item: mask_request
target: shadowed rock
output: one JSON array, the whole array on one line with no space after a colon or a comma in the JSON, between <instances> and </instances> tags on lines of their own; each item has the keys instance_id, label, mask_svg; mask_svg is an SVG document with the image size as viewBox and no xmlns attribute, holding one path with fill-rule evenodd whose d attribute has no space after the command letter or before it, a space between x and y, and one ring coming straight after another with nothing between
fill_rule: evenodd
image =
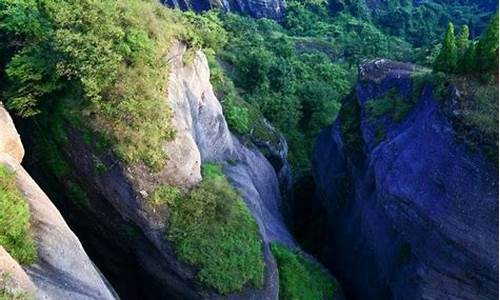
<instances>
[{"instance_id":1,"label":"shadowed rock","mask_svg":"<svg viewBox=\"0 0 500 300\"><path fill-rule=\"evenodd\" d=\"M376 101L393 89L407 101L411 101L413 83L410 76L416 67L384 60L367 62L360 69L361 79L356 88L355 103L360 109L359 121L358 127L362 144L359 154L348 151L348 141L342 119L323 131L317 142L313 159L313 169L320 205L325 208L328 218L324 251L328 253L325 259L340 278L349 294L359 299L498 299L498 168L480 152L472 151L465 145L457 142L451 123L442 112L429 84L424 87L417 102L403 120L398 122L385 115L373 121L366 108L367 101ZM383 139L376 136L381 127L384 132Z\"/></svg>"},{"instance_id":2,"label":"shadowed rock","mask_svg":"<svg viewBox=\"0 0 500 300\"><path fill-rule=\"evenodd\" d=\"M214 8L220 8L227 12L237 12L248 15L255 18L266 18L280 20L284 17L286 5L285 0L217 0L213 1L209 0L161 0L166 5L183 10L193 10L197 12L205 11Z\"/></svg>"},{"instance_id":3,"label":"shadowed rock","mask_svg":"<svg viewBox=\"0 0 500 300\"><path fill-rule=\"evenodd\" d=\"M0 163L12 170L15 174L17 186L29 205L31 229L36 245L38 259L34 264L24 267L25 273L19 265L15 266L12 259L0 246L0 273L11 271L20 288L30 294L34 292L39 299L116 299L117 297L112 289L88 257L78 239L70 229L55 206L19 163L23 159L24 149L17 132L10 117L0 104Z\"/></svg>"}]
</instances>

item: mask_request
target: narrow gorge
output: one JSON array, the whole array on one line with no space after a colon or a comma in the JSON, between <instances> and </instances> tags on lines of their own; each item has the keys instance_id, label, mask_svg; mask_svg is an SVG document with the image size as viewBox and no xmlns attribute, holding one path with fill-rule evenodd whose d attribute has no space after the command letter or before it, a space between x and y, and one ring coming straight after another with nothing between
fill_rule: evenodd
<instances>
[{"instance_id":1,"label":"narrow gorge","mask_svg":"<svg viewBox=\"0 0 500 300\"><path fill-rule=\"evenodd\" d=\"M203 299L259 300L415 300L420 299L469 300L498 298L499 209L498 147L498 2L473 0L451 1L305 0L167 0L0 0L0 300Z\"/></svg>"}]
</instances>

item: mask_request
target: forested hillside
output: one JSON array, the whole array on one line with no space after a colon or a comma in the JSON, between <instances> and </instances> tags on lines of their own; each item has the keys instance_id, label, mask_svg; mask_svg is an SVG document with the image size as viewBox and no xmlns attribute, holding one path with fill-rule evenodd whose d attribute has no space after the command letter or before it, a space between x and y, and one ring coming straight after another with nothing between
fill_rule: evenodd
<instances>
[{"instance_id":1,"label":"forested hillside","mask_svg":"<svg viewBox=\"0 0 500 300\"><path fill-rule=\"evenodd\" d=\"M443 165L452 154L461 167L476 166L470 175L478 184L469 197L484 197L485 209L495 211L492 170L498 163L498 3L492 0L291 0L287 1L31 0L0 0L0 101L13 117L27 151L24 165L56 205L110 284L94 279L96 292L114 298L113 288L122 299L275 299L290 300L392 298L401 299L406 287L414 300L427 296L419 287L430 279L424 276L412 281L408 274L435 259L444 270L443 289L453 294L456 277L468 287L462 298L496 294L490 283L490 270L471 270L473 279L488 277L484 291L446 268L480 255L473 251L460 261L441 260L422 251L408 235L421 236L425 221L430 231L441 230L430 211L387 211L375 205L396 199L398 209L417 198L420 179L432 193L426 199L448 204L458 223L435 238L438 254L474 239L480 232L491 239L494 220L490 215L460 236L457 228L474 223L456 207L470 204L446 198L465 181L445 181L455 174ZM0 163L0 224L13 224L0 229L0 244L26 271L41 295L56 298L65 293L58 281L35 275L35 270L47 271L39 235L30 231L36 213L15 187L22 157L14 164ZM416 170L406 183L384 175L406 176L404 167L395 172L386 165L392 159L418 169L407 160L424 143L441 156L433 166L430 184ZM381 272L371 285L366 282L359 264L350 260L350 251L359 251L368 277ZM0 280L0 299L11 296ZM81 291L71 284L69 293L79 299ZM412 219L402 221L404 214L426 219L420 223ZM434 123L426 127L419 118L428 118ZM9 124L9 136L18 136L15 128ZM360 194L375 200L366 206ZM472 218L480 218L483 211L470 213ZM82 249L85 266L92 264ZM483 182L476 171L489 174ZM430 298L442 296L430 288ZM415 135L416 140L401 140L407 135ZM350 227L359 240L349 238ZM368 221L357 223L355 215ZM402 232L392 232L395 223ZM459 241L447 244L446 237ZM430 127L443 130L428 133Z\"/></svg>"}]
</instances>

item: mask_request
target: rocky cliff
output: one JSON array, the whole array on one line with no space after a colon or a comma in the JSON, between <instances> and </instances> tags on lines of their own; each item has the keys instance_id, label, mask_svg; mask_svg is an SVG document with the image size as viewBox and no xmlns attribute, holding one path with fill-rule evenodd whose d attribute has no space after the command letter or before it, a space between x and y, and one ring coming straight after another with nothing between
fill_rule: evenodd
<instances>
[{"instance_id":1,"label":"rocky cliff","mask_svg":"<svg viewBox=\"0 0 500 300\"><path fill-rule=\"evenodd\" d=\"M205 55L199 51L194 53L192 61L186 62L187 49L182 43L175 43L167 58L170 68L170 73L167 100L172 108L174 117L172 121L176 132L175 139L165 144L163 148L169 159L164 168L154 173L142 164L127 165L121 161L110 151L98 151L94 140L88 141L81 129L66 124L64 131L68 142L58 146L70 168L70 174L57 178L46 169L40 167L35 158L30 164L36 170L38 176L58 199L56 201L85 241L92 254L119 293L129 299L157 299L161 298L182 299L218 298L241 299L278 299L279 282L277 266L269 248L271 241L296 248L295 242L285 225L281 212L281 202L280 185L277 173L271 164L251 142L244 143L230 132L222 111L222 107L214 94L209 79L209 68ZM201 165L210 162L221 164L228 179L241 196L258 225L262 242L265 265L264 287L260 289L248 287L239 293L223 296L199 283L196 277L198 269L179 260L170 241L166 237L168 213L165 209L152 205L149 200L157 187L164 185L177 186L187 189L193 188L202 180ZM67 197L77 185L83 199L76 201ZM283 149L273 149L286 163L286 142L282 143ZM277 170L283 169L282 164L276 166Z\"/></svg>"},{"instance_id":2,"label":"rocky cliff","mask_svg":"<svg viewBox=\"0 0 500 300\"><path fill-rule=\"evenodd\" d=\"M175 113L174 120L177 136L175 141L166 145L166 153L183 153L176 159L172 156L167 168L183 169L178 165L191 166L183 177L176 171L176 176L168 176L168 178L185 182L191 184L200 177L199 162L225 162L225 172L235 187L239 190L260 226L265 241L278 241L284 244L293 246L294 242L283 221L280 210L281 198L277 174L273 167L258 149L251 145L243 145L241 141L230 132L222 112L222 108L213 91L209 79L209 69L205 56L198 51L192 65L186 65L181 61L186 49L182 44L177 44L172 50L170 61L173 68L170 79L169 88L169 99ZM285 149L276 152L286 152L286 141L280 144ZM276 170L282 170L282 165ZM187 157L186 153L193 153Z\"/></svg>"},{"instance_id":3,"label":"rocky cliff","mask_svg":"<svg viewBox=\"0 0 500 300\"><path fill-rule=\"evenodd\" d=\"M433 92L432 84L425 84L421 90L416 85L415 77L428 71L412 65L382 60L365 63L360 69L360 78L355 90L345 103L338 119L332 126L324 130L317 141L313 159L313 169L318 198L317 203L325 213L323 257L340 278L346 291L355 299L498 299L498 169L483 153L458 142L453 126Z\"/></svg>"},{"instance_id":4,"label":"rocky cliff","mask_svg":"<svg viewBox=\"0 0 500 300\"><path fill-rule=\"evenodd\" d=\"M286 4L284 0L218 0L214 1L206 0L161 0L166 5L183 10L193 10L197 12L205 11L214 8L222 9L227 12L236 12L245 14L257 18L267 18L279 20L283 18L285 13Z\"/></svg>"},{"instance_id":5,"label":"rocky cliff","mask_svg":"<svg viewBox=\"0 0 500 300\"><path fill-rule=\"evenodd\" d=\"M31 233L35 241L38 257L35 263L21 267L0 245L0 291L15 294L22 294L27 297L33 297L40 299L117 299L113 290L88 257L78 239L70 229L55 206L20 164L24 154L24 148L10 116L0 103L0 164L7 167L14 172L17 187L28 204L31 217Z\"/></svg>"}]
</instances>

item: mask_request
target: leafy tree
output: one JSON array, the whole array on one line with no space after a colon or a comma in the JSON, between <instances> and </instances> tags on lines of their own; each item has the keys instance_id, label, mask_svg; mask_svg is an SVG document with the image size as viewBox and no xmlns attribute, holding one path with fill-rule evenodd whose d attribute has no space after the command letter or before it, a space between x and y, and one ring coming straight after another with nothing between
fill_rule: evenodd
<instances>
[{"instance_id":1,"label":"leafy tree","mask_svg":"<svg viewBox=\"0 0 500 300\"><path fill-rule=\"evenodd\" d=\"M447 31L444 38L440 52L437 57L434 63L434 71L439 72L439 71L444 72L450 73L455 71L456 66L457 62L457 48L455 38L454 29L454 25L451 23L449 23Z\"/></svg>"},{"instance_id":2,"label":"leafy tree","mask_svg":"<svg viewBox=\"0 0 500 300\"><path fill-rule=\"evenodd\" d=\"M476 49L477 71L482 72L498 72L499 60L498 62L499 38L498 28L499 24L499 16L497 12L493 17L485 32L484 32L479 41Z\"/></svg>"}]
</instances>

